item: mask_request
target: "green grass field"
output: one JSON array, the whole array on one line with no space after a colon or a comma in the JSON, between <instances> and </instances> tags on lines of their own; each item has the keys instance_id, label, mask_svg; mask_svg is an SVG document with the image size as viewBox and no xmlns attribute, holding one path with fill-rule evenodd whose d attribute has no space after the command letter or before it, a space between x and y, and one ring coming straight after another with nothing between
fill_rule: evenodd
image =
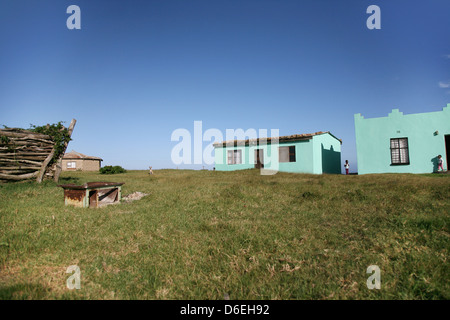
<instances>
[{"instance_id":1,"label":"green grass field","mask_svg":"<svg viewBox=\"0 0 450 320\"><path fill-rule=\"evenodd\" d=\"M450 175L419 175L397 174L353 176L333 175L310 175L279 173L272 176L261 176L257 170L226 172L175 170L159 170L152 177L145 171L131 171L125 174L109 175L77 172L63 173L60 182L81 184L90 181L124 182L123 195L138 191L150 194L140 200L96 209L64 207L63 190L52 182L37 184L32 182L0 184L0 299L222 299L226 296L233 299L450 299L449 267ZM366 269L371 265L378 265L381 271L381 290L368 290L366 283L368 276ZM70 290L65 286L69 276L65 269L75 264L81 269L81 290Z\"/></svg>"}]
</instances>

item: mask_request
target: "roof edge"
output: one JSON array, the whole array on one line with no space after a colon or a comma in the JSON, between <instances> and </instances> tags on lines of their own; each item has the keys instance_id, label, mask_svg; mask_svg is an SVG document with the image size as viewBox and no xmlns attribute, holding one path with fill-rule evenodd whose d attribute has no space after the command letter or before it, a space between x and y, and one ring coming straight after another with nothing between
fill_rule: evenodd
<instances>
[{"instance_id":1,"label":"roof edge","mask_svg":"<svg viewBox=\"0 0 450 320\"><path fill-rule=\"evenodd\" d=\"M272 137L252 139L240 140L232 140L224 141L217 143L212 144L215 148L222 147L228 147L240 145L240 146L245 145L243 146L252 145L259 145L260 140L264 140L264 144L270 144L272 139L278 139L278 143L290 142L310 140L315 136L319 135L328 134L337 140L342 144L342 140L338 138L332 134L328 131L318 131L318 132L306 134L297 134L286 136Z\"/></svg>"}]
</instances>

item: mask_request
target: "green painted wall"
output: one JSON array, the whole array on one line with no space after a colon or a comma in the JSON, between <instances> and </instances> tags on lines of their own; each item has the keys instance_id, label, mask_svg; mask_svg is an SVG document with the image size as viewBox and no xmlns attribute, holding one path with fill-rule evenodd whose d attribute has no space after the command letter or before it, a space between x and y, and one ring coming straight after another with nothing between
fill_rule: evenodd
<instances>
[{"instance_id":1,"label":"green painted wall","mask_svg":"<svg viewBox=\"0 0 450 320\"><path fill-rule=\"evenodd\" d=\"M354 115L357 153L358 170L358 174L381 173L431 173L437 168L436 161L437 155L442 155L444 162L444 169L447 165L445 139L445 135L450 135L450 103L442 111L436 112L402 115L404 114L397 109L395 109L386 117L366 119L360 114ZM390 138L408 138L410 164L402 165L391 165L390 142Z\"/></svg>"},{"instance_id":2,"label":"green painted wall","mask_svg":"<svg viewBox=\"0 0 450 320\"><path fill-rule=\"evenodd\" d=\"M264 149L264 157L265 169L296 173L312 173L316 174L329 173L340 173L340 159L341 145L340 141L328 133L313 136L312 139L304 141L289 142L273 145L269 144L264 146L247 146L225 147L215 147L215 168L219 171L229 171L255 168L255 149ZM296 150L296 162L279 162L278 151L279 146L284 147L295 146ZM242 150L242 158L246 160L241 164L227 165L227 150L237 150ZM273 152L274 157L270 157Z\"/></svg>"},{"instance_id":3,"label":"green painted wall","mask_svg":"<svg viewBox=\"0 0 450 320\"><path fill-rule=\"evenodd\" d=\"M249 147L247 146L238 146L234 147L215 147L215 166L216 170L221 171L227 171L240 170L254 168L254 163L253 165L254 158L253 154L250 158ZM227 164L227 150L242 150L242 164L238 164L230 165Z\"/></svg>"},{"instance_id":4,"label":"green painted wall","mask_svg":"<svg viewBox=\"0 0 450 320\"><path fill-rule=\"evenodd\" d=\"M295 146L296 154L296 162L285 162L279 163L278 154L275 158L275 163L279 165L278 171L286 172L299 173L313 173L314 163L312 156L313 146L313 140L293 142L294 143L284 143L279 146Z\"/></svg>"},{"instance_id":5,"label":"green painted wall","mask_svg":"<svg viewBox=\"0 0 450 320\"><path fill-rule=\"evenodd\" d=\"M314 168L313 172L317 174L327 173L334 174L341 174L341 143L337 139L327 133L322 135L318 135L313 137L314 153Z\"/></svg>"}]
</instances>

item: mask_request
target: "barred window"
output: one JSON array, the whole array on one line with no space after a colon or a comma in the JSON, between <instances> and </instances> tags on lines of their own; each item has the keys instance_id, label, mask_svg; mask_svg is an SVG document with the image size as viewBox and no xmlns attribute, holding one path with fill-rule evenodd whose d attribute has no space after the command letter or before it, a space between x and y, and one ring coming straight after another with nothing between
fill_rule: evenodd
<instances>
[{"instance_id":1,"label":"barred window","mask_svg":"<svg viewBox=\"0 0 450 320\"><path fill-rule=\"evenodd\" d=\"M227 160L228 165L237 164L242 164L242 159L241 154L242 156L242 150L228 150L227 157L228 155L228 162Z\"/></svg>"},{"instance_id":2,"label":"barred window","mask_svg":"<svg viewBox=\"0 0 450 320\"><path fill-rule=\"evenodd\" d=\"M391 164L394 165L405 164L409 164L409 157L408 142L408 138L393 138L390 140L391 160Z\"/></svg>"}]
</instances>

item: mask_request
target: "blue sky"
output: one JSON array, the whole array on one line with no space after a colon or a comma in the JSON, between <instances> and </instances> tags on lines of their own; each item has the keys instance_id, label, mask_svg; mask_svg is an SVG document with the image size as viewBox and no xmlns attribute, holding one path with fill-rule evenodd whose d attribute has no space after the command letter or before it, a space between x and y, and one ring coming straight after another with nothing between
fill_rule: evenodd
<instances>
[{"instance_id":1,"label":"blue sky","mask_svg":"<svg viewBox=\"0 0 450 320\"><path fill-rule=\"evenodd\" d=\"M128 169L175 168L171 160L171 150L178 143L170 141L172 132L181 127L193 132L195 121L202 121L203 129L217 128L225 134L225 129L279 129L280 135L328 131L342 139L342 160L349 159L353 172L356 168L356 157L353 116L360 112L365 118L386 116L394 107L405 113L440 111L450 100L450 0L415 1L345 0L340 1L196 0L123 1L1 0L0 8L0 125L28 128L30 123L38 125L78 119L69 149L104 158L103 165L120 165ZM381 8L381 30L370 30L366 27L367 7L374 4ZM81 8L81 30L68 30L66 8L73 3ZM179 168L201 168L201 165L180 165Z\"/></svg>"}]
</instances>

